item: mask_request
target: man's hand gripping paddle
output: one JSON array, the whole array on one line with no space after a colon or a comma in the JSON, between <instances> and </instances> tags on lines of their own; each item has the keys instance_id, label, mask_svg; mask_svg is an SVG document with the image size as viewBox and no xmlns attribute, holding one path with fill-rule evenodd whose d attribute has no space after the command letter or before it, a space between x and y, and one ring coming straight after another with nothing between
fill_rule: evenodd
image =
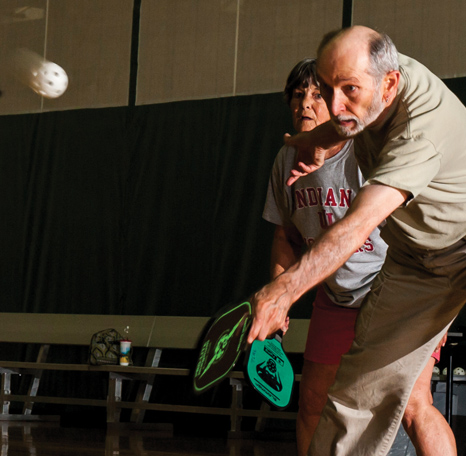
<instances>
[{"instance_id":1,"label":"man's hand gripping paddle","mask_svg":"<svg viewBox=\"0 0 466 456\"><path fill-rule=\"evenodd\" d=\"M274 336L263 341L255 340L251 345L246 368L246 373L249 380L254 389L271 405L277 408L282 409L286 408L290 403L294 382L294 374L292 366L285 353L282 344L283 333L280 329Z\"/></svg>"},{"instance_id":2,"label":"man's hand gripping paddle","mask_svg":"<svg viewBox=\"0 0 466 456\"><path fill-rule=\"evenodd\" d=\"M202 341L194 374L193 385L196 393L202 393L217 384L226 377L236 363L241 353L245 349L248 332L252 321L250 302L243 302L242 304L230 306L221 309L210 325ZM255 390L272 405L278 408L285 408L290 402L294 379L293 369L282 347L282 332L278 331L274 338L263 341L255 340L251 346L247 363L247 377Z\"/></svg>"}]
</instances>

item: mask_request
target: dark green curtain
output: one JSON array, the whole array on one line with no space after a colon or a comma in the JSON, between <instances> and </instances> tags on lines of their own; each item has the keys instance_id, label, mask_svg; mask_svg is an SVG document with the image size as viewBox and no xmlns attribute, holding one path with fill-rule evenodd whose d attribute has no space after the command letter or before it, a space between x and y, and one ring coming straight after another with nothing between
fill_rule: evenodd
<instances>
[{"instance_id":1,"label":"dark green curtain","mask_svg":"<svg viewBox=\"0 0 466 456\"><path fill-rule=\"evenodd\" d=\"M268 280L270 252L273 227L261 219L269 173L275 156L282 144L283 133L291 130L289 113L279 94L248 97L241 97L153 106L140 109L136 113L133 151L127 205L128 221L127 245L126 303L151 313L167 313L175 315L211 314L223 304L246 298Z\"/></svg>"},{"instance_id":2,"label":"dark green curtain","mask_svg":"<svg viewBox=\"0 0 466 456\"><path fill-rule=\"evenodd\" d=\"M1 245L1 287L3 311L84 313L85 312L115 312L119 294L120 248L120 228L127 156L126 113L122 110L59 112L37 115L2 117L0 121L0 183L1 193L0 202L2 226Z\"/></svg>"},{"instance_id":3,"label":"dark green curtain","mask_svg":"<svg viewBox=\"0 0 466 456\"><path fill-rule=\"evenodd\" d=\"M274 228L261 219L269 173L275 156L282 144L283 133L292 131L288 111L279 94L273 94L164 104L140 107L73 111L0 117L0 249L0 289L3 311L20 312L209 315L226 303L246 298L268 280L270 245Z\"/></svg>"}]
</instances>

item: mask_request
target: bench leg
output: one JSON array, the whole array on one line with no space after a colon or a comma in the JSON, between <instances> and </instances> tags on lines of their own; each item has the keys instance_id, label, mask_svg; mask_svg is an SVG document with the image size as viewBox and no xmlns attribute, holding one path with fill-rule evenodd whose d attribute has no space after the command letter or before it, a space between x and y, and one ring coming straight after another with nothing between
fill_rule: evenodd
<instances>
[{"instance_id":1,"label":"bench leg","mask_svg":"<svg viewBox=\"0 0 466 456\"><path fill-rule=\"evenodd\" d=\"M0 400L1 414L6 415L10 414L9 413L10 402L9 400L5 400L5 395L7 395L11 394L11 373L4 372L1 377L2 377L1 384L2 382L0 396Z\"/></svg>"},{"instance_id":2,"label":"bench leg","mask_svg":"<svg viewBox=\"0 0 466 456\"><path fill-rule=\"evenodd\" d=\"M106 434L105 451L105 456L108 456L119 455L120 453L119 449L120 437L119 431L111 430L107 430Z\"/></svg>"},{"instance_id":3,"label":"bench leg","mask_svg":"<svg viewBox=\"0 0 466 456\"><path fill-rule=\"evenodd\" d=\"M147 403L149 401L155 379L155 375L148 375L146 379L141 381L139 385L138 390L135 401L135 406L131 413L130 422L139 424L143 423L144 416L146 410L137 408L137 404L143 402ZM155 349L151 348L147 356L145 366L152 367L157 367L159 366L162 353L162 349Z\"/></svg>"},{"instance_id":4,"label":"bench leg","mask_svg":"<svg viewBox=\"0 0 466 456\"><path fill-rule=\"evenodd\" d=\"M28 392L28 398L37 396L37 393L39 386L42 374L42 371L38 371L33 374L33 379L32 377ZM34 402L29 400L30 401L25 402L23 406L23 415L31 415Z\"/></svg>"},{"instance_id":5,"label":"bench leg","mask_svg":"<svg viewBox=\"0 0 466 456\"><path fill-rule=\"evenodd\" d=\"M230 384L232 387L232 393L231 416L231 422L230 435L241 431L241 426L242 416L236 413L243 408L243 385L241 380L230 378Z\"/></svg>"},{"instance_id":6,"label":"bench leg","mask_svg":"<svg viewBox=\"0 0 466 456\"><path fill-rule=\"evenodd\" d=\"M43 371L39 370L34 373L30 383L27 396L29 398L37 396L37 392L39 387ZM45 362L47 358L50 346L51 345L45 344L41 345L36 361L37 363ZM23 415L31 415L34 402L29 400L24 403L23 408Z\"/></svg>"},{"instance_id":7,"label":"bench leg","mask_svg":"<svg viewBox=\"0 0 466 456\"><path fill-rule=\"evenodd\" d=\"M117 402L121 402L122 390L122 379L115 374L111 372L109 374L109 384L107 400L107 423L118 423L120 420L121 408L117 406Z\"/></svg>"},{"instance_id":8,"label":"bench leg","mask_svg":"<svg viewBox=\"0 0 466 456\"><path fill-rule=\"evenodd\" d=\"M258 416L256 422L255 427L255 431L258 432L263 432L265 428L266 421L267 419L262 416ZM267 402L263 401L262 401L260 410L263 411L270 411L271 407L270 406Z\"/></svg>"}]
</instances>

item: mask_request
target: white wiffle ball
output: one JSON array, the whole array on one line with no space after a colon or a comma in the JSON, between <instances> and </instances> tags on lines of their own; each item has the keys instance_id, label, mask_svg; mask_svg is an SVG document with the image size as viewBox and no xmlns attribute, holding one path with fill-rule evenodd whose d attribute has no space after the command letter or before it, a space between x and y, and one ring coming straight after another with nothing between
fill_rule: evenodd
<instances>
[{"instance_id":1,"label":"white wiffle ball","mask_svg":"<svg viewBox=\"0 0 466 456\"><path fill-rule=\"evenodd\" d=\"M465 369L461 367L458 367L453 370L453 375L466 375L466 371ZM442 374L446 376L449 368L445 367L442 372Z\"/></svg>"},{"instance_id":2,"label":"white wiffle ball","mask_svg":"<svg viewBox=\"0 0 466 456\"><path fill-rule=\"evenodd\" d=\"M440 375L440 370L438 366L434 366L433 369L433 374L436 375Z\"/></svg>"},{"instance_id":3,"label":"white wiffle ball","mask_svg":"<svg viewBox=\"0 0 466 456\"><path fill-rule=\"evenodd\" d=\"M32 72L30 82L30 87L38 94L46 98L56 98L62 95L66 90L68 86L68 76L62 67L52 62L47 61L42 63L39 67Z\"/></svg>"}]
</instances>

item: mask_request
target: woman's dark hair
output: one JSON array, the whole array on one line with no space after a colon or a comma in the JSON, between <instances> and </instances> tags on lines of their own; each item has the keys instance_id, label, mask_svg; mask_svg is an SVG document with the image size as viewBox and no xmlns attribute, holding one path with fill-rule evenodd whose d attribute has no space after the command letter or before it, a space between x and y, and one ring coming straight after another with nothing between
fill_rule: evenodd
<instances>
[{"instance_id":1,"label":"woman's dark hair","mask_svg":"<svg viewBox=\"0 0 466 456\"><path fill-rule=\"evenodd\" d=\"M316 71L316 59L306 58L299 62L291 71L287 79L286 84L284 91L284 98L287 104L289 105L291 101L294 90L299 87L307 88L309 85L314 84L318 86Z\"/></svg>"}]
</instances>

